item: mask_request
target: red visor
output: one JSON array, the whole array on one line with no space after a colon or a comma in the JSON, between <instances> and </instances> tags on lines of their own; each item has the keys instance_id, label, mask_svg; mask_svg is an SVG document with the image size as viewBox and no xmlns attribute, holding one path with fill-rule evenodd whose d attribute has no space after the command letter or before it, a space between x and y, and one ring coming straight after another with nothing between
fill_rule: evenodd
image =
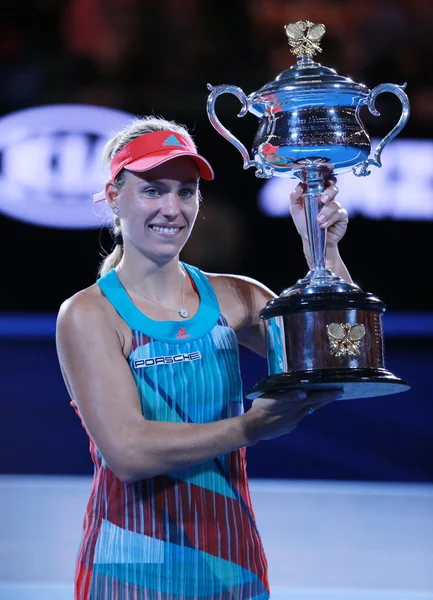
<instances>
[{"instance_id":1,"label":"red visor","mask_svg":"<svg viewBox=\"0 0 433 600\"><path fill-rule=\"evenodd\" d=\"M214 172L208 161L198 153L192 141L179 133L168 130L146 133L125 145L112 159L110 169L112 181L123 168L135 172L144 172L180 156L188 156L192 158L198 167L200 177L211 181L214 177ZM105 200L105 193L94 194L94 202Z\"/></svg>"}]
</instances>

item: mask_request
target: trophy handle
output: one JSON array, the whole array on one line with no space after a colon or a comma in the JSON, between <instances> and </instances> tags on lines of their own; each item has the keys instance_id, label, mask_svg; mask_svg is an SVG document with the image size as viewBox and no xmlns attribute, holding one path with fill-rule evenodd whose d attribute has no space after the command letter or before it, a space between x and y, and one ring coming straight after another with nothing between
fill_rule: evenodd
<instances>
[{"instance_id":1,"label":"trophy handle","mask_svg":"<svg viewBox=\"0 0 433 600\"><path fill-rule=\"evenodd\" d=\"M242 89L233 85L225 85L213 86L207 83L207 88L211 91L207 101L207 111L209 119L216 130L233 145L234 145L241 154L243 158L243 166L244 170L254 166L257 169L255 175L260 178L268 178L272 176L273 172L273 168L265 164L259 160L251 160L249 153L245 146L225 127L222 124L216 115L215 110L215 102L218 96L225 93L230 93L237 97L242 104L242 108L237 117L243 117L247 114L249 107L249 101Z\"/></svg>"},{"instance_id":2,"label":"trophy handle","mask_svg":"<svg viewBox=\"0 0 433 600\"><path fill-rule=\"evenodd\" d=\"M363 127L359 114L362 107L366 104L371 113L375 116L381 116L375 106L375 102L378 95L385 92L389 92L394 94L398 97L402 104L402 112L399 121L395 126L381 141L376 148L373 159L369 158L359 165L353 166L353 171L356 176L368 176L371 171L367 168L372 165L380 168L382 166L381 157L382 152L385 147L403 128L407 123L410 113L410 109L409 100L404 90L407 84L405 82L402 86L386 83L377 86L371 91L367 98L363 99L358 105L356 112L356 117L359 124Z\"/></svg>"}]
</instances>

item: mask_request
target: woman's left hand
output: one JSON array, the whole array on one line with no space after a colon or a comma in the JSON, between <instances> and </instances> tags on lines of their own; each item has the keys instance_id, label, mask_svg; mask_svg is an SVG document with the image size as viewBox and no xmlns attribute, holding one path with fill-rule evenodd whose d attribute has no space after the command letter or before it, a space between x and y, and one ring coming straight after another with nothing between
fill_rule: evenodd
<instances>
[{"instance_id":1,"label":"woman's left hand","mask_svg":"<svg viewBox=\"0 0 433 600\"><path fill-rule=\"evenodd\" d=\"M339 191L336 182L336 178L325 180L325 189L320 199L320 201L323 205L318 215L318 219L321 228L327 228L327 248L336 247L346 232L348 221L348 214L346 209L342 208L341 204L334 199ZM305 188L300 182L290 196L290 209L292 217L298 232L301 236L304 242L307 240L307 229L302 196Z\"/></svg>"}]
</instances>

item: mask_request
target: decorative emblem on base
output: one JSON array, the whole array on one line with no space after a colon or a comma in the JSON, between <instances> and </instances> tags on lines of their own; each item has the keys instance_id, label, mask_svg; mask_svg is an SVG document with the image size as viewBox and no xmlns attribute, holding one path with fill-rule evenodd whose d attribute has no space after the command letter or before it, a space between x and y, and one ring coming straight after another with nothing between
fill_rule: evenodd
<instances>
[{"instance_id":1,"label":"decorative emblem on base","mask_svg":"<svg viewBox=\"0 0 433 600\"><path fill-rule=\"evenodd\" d=\"M340 323L332 323L326 326L326 331L329 339L331 355L338 357L349 356L356 357L360 356L360 352L361 340L366 334L365 326L362 324L356 324L352 326L348 323L344 324Z\"/></svg>"}]
</instances>

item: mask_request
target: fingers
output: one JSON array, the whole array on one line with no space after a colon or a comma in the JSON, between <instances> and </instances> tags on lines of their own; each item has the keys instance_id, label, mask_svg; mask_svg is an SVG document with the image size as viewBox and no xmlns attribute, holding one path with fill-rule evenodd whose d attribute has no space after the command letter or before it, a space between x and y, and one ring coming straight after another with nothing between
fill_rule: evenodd
<instances>
[{"instance_id":1,"label":"fingers","mask_svg":"<svg viewBox=\"0 0 433 600\"><path fill-rule=\"evenodd\" d=\"M331 226L338 222L345 223L349 222L347 210L343 208L339 202L333 201L321 210L317 218L317 219L323 229Z\"/></svg>"},{"instance_id":2,"label":"fingers","mask_svg":"<svg viewBox=\"0 0 433 600\"><path fill-rule=\"evenodd\" d=\"M337 185L337 181L335 177L331 177L324 180L324 185L325 189L321 196L321 202L324 204L334 199L337 194L339 193L339 189ZM306 184L299 182L294 190L290 193L290 199L293 201L299 200L302 196L302 195L306 190Z\"/></svg>"},{"instance_id":3,"label":"fingers","mask_svg":"<svg viewBox=\"0 0 433 600\"><path fill-rule=\"evenodd\" d=\"M329 182L328 186L325 189L321 196L320 201L325 205L333 201L339 192L339 188L336 184L336 180L333 180L333 182Z\"/></svg>"},{"instance_id":4,"label":"fingers","mask_svg":"<svg viewBox=\"0 0 433 600\"><path fill-rule=\"evenodd\" d=\"M336 178L331 178L325 181L325 189L321 196L321 203L325 204L335 198L335 196L339 193L339 189L336 183ZM290 197L293 202L300 199L306 190L306 186L302 183L298 183L295 189L291 192Z\"/></svg>"},{"instance_id":5,"label":"fingers","mask_svg":"<svg viewBox=\"0 0 433 600\"><path fill-rule=\"evenodd\" d=\"M323 208L319 213L317 219L320 224L322 228L329 227L331 223L335 223L339 218L340 213L338 212L342 209L341 204L335 201L332 201Z\"/></svg>"},{"instance_id":6,"label":"fingers","mask_svg":"<svg viewBox=\"0 0 433 600\"><path fill-rule=\"evenodd\" d=\"M291 193L290 196L290 200L292 203L296 203L301 202L302 194L305 192L303 183L299 183L296 187Z\"/></svg>"},{"instance_id":7,"label":"fingers","mask_svg":"<svg viewBox=\"0 0 433 600\"><path fill-rule=\"evenodd\" d=\"M305 403L309 409L310 405L315 411L330 403L340 399L343 395L343 390L337 390L332 390L313 391L309 390Z\"/></svg>"},{"instance_id":8,"label":"fingers","mask_svg":"<svg viewBox=\"0 0 433 600\"><path fill-rule=\"evenodd\" d=\"M274 400L279 404L289 404L290 402L299 404L301 409L307 409L311 406L316 410L329 403L339 399L343 394L342 390L322 390L318 391L297 389L281 393L274 396Z\"/></svg>"},{"instance_id":9,"label":"fingers","mask_svg":"<svg viewBox=\"0 0 433 600\"><path fill-rule=\"evenodd\" d=\"M325 188L332 186L336 186L335 185L337 182L337 178L333 175L324 180L324 184Z\"/></svg>"},{"instance_id":10,"label":"fingers","mask_svg":"<svg viewBox=\"0 0 433 600\"><path fill-rule=\"evenodd\" d=\"M327 390L320 392L310 392L307 396L306 400L301 412L302 417L310 415L332 402L339 400L343 397L343 390Z\"/></svg>"},{"instance_id":11,"label":"fingers","mask_svg":"<svg viewBox=\"0 0 433 600\"><path fill-rule=\"evenodd\" d=\"M323 229L324 228L329 227L331 223L335 223L339 218L341 214L339 211L343 210L340 203L336 201L332 201L323 208L319 213L317 219Z\"/></svg>"},{"instance_id":12,"label":"fingers","mask_svg":"<svg viewBox=\"0 0 433 600\"><path fill-rule=\"evenodd\" d=\"M303 408L305 402L308 395L307 391L298 390L294 390L290 390L286 392L282 392L275 394L272 398L272 402L277 406L281 407L285 407L289 410L292 405L296 404Z\"/></svg>"},{"instance_id":13,"label":"fingers","mask_svg":"<svg viewBox=\"0 0 433 600\"><path fill-rule=\"evenodd\" d=\"M325 181L325 189L320 198L320 202L325 205L333 201L339 192L339 188L336 184L336 178L331 178ZM306 190L305 184L299 182L295 189L290 193L290 199L292 203L302 203L302 196Z\"/></svg>"}]
</instances>

